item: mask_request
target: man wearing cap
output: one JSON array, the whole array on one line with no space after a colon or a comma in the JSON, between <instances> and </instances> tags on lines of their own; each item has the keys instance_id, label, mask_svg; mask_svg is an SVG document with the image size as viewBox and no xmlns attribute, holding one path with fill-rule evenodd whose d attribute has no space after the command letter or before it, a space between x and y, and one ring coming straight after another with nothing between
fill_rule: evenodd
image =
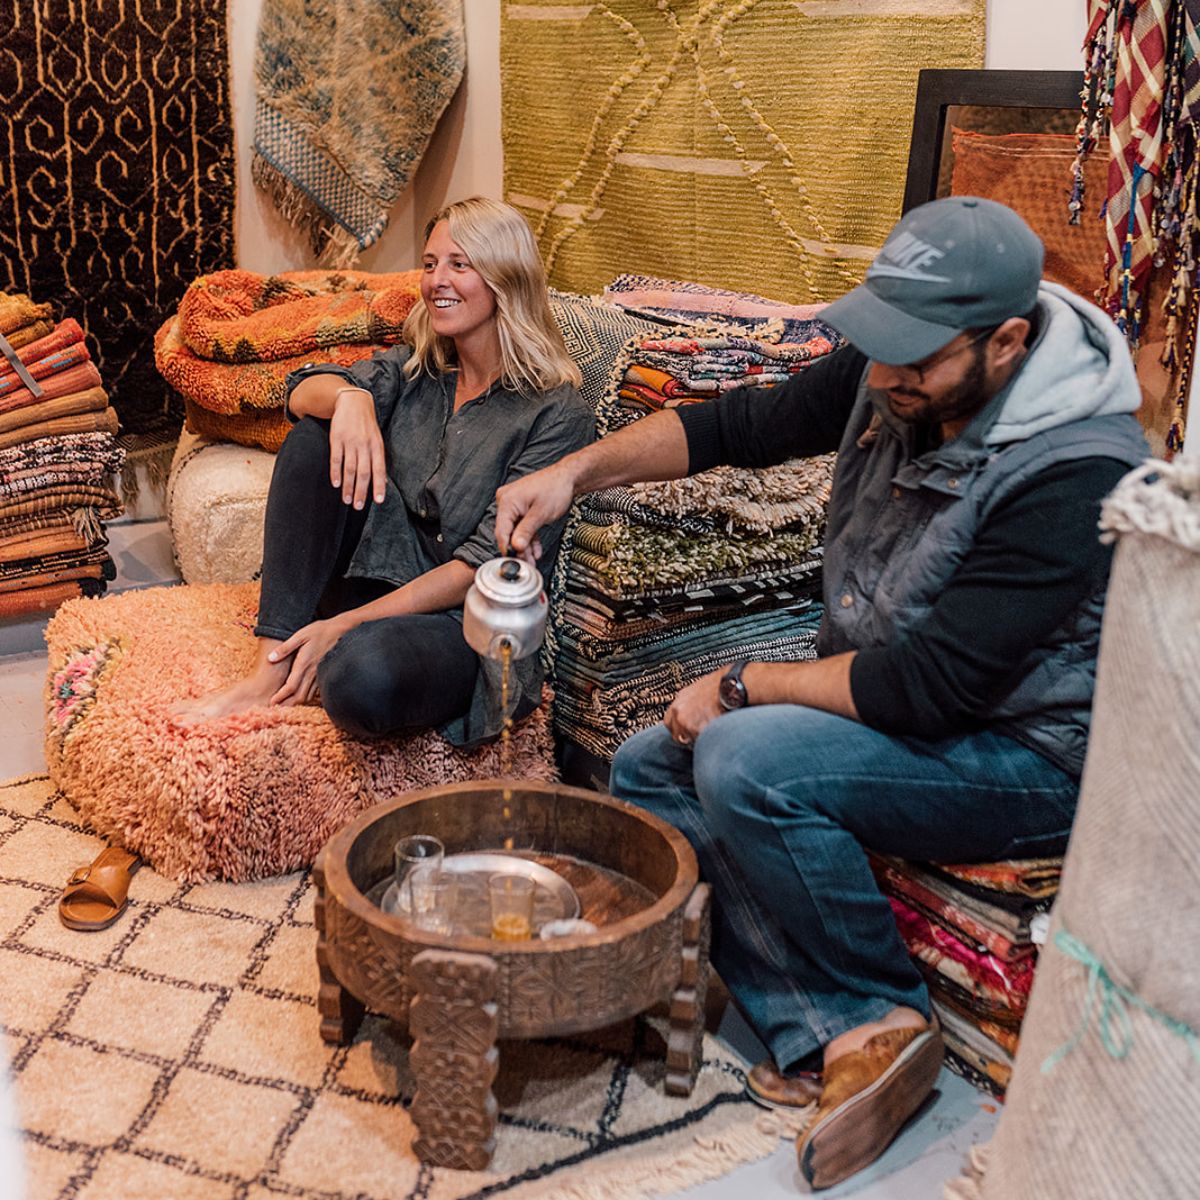
<instances>
[{"instance_id":1,"label":"man wearing cap","mask_svg":"<svg viewBox=\"0 0 1200 1200\"><path fill-rule=\"evenodd\" d=\"M613 761L611 791L666 818L687 835L714 890L714 961L730 992L773 1055L750 1074L750 1091L765 1104L818 1107L797 1142L801 1171L815 1188L829 1187L876 1159L933 1088L944 1052L925 986L900 941L889 905L875 884L864 849L920 861L984 861L1061 852L1071 824L1085 749L1110 551L1096 536L1100 499L1148 452L1133 414L1141 399L1125 341L1103 312L1062 287L1041 282L1042 244L1014 211L988 200L956 196L919 207L901 219L860 285L821 314L850 344L777 388L733 390L713 402L656 414L498 491L497 541L520 552L582 492L626 482L680 477L724 463L754 468L838 449L825 544L824 615L815 662L732 664L683 688L660 725L628 740Z\"/></svg>"}]
</instances>

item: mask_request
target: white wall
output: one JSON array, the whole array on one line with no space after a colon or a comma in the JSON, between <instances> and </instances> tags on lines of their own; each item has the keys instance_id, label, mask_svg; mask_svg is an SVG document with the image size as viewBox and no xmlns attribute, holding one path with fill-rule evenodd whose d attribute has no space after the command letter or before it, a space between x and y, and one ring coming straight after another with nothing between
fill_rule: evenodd
<instances>
[{"instance_id":1,"label":"white wall","mask_svg":"<svg viewBox=\"0 0 1200 1200\"><path fill-rule=\"evenodd\" d=\"M502 154L500 140L500 75L499 54L500 0L465 0L468 63L465 83L443 117L411 185L394 210L387 233L359 260L362 270L406 270L417 263L420 231L428 214L445 202L478 193L500 197L502 186ZM306 240L278 217L269 201L254 188L249 173L253 123L253 65L255 36L262 0L229 0L234 117L238 168L237 234L240 266L265 273L311 266L313 259ZM989 0L986 67L996 69L1078 69L1085 26L1085 0Z\"/></svg>"},{"instance_id":2,"label":"white wall","mask_svg":"<svg viewBox=\"0 0 1200 1200\"><path fill-rule=\"evenodd\" d=\"M989 0L987 18L987 41L984 66L989 69L1082 70L1082 45L1086 29L1086 0Z\"/></svg>"}]
</instances>

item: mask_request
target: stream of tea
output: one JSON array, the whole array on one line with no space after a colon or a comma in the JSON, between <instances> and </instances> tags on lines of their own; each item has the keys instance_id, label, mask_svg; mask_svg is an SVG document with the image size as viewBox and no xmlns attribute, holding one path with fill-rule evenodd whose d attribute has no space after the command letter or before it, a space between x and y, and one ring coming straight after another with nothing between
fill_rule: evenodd
<instances>
[{"instance_id":1,"label":"stream of tea","mask_svg":"<svg viewBox=\"0 0 1200 1200\"><path fill-rule=\"evenodd\" d=\"M504 837L503 848L512 851L518 844L515 835L517 831L513 823L511 778L512 774L512 746L511 742L512 716L509 703L510 683L513 649L511 643L506 640L501 646L501 713L503 722L500 738L499 768L502 781L502 818L509 831Z\"/></svg>"}]
</instances>

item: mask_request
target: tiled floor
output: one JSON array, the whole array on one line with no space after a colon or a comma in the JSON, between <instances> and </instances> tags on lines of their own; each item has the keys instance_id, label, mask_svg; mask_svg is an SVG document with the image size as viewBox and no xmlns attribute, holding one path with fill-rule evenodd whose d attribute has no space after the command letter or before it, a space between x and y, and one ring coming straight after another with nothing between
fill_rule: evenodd
<instances>
[{"instance_id":1,"label":"tiled floor","mask_svg":"<svg viewBox=\"0 0 1200 1200\"><path fill-rule=\"evenodd\" d=\"M937 1200L944 1182L956 1174L969 1147L989 1137L997 1120L995 1103L944 1070L933 1098L877 1163L856 1177L821 1195L834 1199L853 1196L861 1200ZM5 734L0 751L0 779L42 770L42 688L46 663L41 640L44 619L0 624L0 722ZM115 590L178 583L166 523L152 514L146 519L110 525L110 545L119 570ZM766 1159L684 1193L691 1200L785 1200L806 1190L799 1177L792 1143L782 1140L778 1150ZM731 1045L751 1061L761 1056L761 1045L731 1007L719 1032Z\"/></svg>"}]
</instances>

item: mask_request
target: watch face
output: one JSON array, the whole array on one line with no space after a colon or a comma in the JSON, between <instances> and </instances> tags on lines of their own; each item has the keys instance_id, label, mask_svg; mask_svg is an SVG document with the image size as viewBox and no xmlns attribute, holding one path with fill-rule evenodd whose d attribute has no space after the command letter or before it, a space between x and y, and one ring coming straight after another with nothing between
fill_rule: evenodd
<instances>
[{"instance_id":1,"label":"watch face","mask_svg":"<svg viewBox=\"0 0 1200 1200\"><path fill-rule=\"evenodd\" d=\"M728 710L736 709L744 706L747 698L746 690L740 678L726 676L721 679L719 687L719 700L722 706Z\"/></svg>"}]
</instances>

